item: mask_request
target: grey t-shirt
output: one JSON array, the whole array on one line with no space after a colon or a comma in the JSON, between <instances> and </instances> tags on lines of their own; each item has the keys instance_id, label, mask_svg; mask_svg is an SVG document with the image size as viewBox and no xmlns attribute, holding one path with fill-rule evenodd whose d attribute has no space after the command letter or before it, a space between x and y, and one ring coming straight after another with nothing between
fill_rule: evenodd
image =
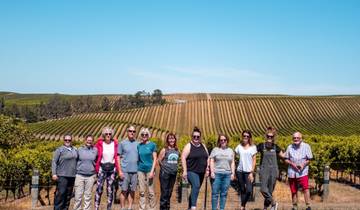
<instances>
[{"instance_id":1,"label":"grey t-shirt","mask_svg":"<svg viewBox=\"0 0 360 210\"><path fill-rule=\"evenodd\" d=\"M124 139L119 145L118 148L118 155L120 156L121 160L121 167L122 171L127 173L130 172L137 172L138 170L138 151L137 147L139 143L135 140Z\"/></svg>"},{"instance_id":2,"label":"grey t-shirt","mask_svg":"<svg viewBox=\"0 0 360 210\"><path fill-rule=\"evenodd\" d=\"M172 174L176 175L177 173L178 166L178 162L180 154L178 150L172 149L166 149L164 158L163 159L161 163L161 170L165 172L165 173Z\"/></svg>"},{"instance_id":3,"label":"grey t-shirt","mask_svg":"<svg viewBox=\"0 0 360 210\"><path fill-rule=\"evenodd\" d=\"M223 149L218 147L215 147L212 151L210 155L210 158L214 159L214 167L215 173L231 173L231 163L234 157L234 151L230 148Z\"/></svg>"},{"instance_id":4,"label":"grey t-shirt","mask_svg":"<svg viewBox=\"0 0 360 210\"><path fill-rule=\"evenodd\" d=\"M52 165L51 170L52 168L52 175L62 176L67 177L75 177L76 173L77 159L77 149L74 147L68 147L62 146L58 148L57 148L53 154Z\"/></svg>"}]
</instances>

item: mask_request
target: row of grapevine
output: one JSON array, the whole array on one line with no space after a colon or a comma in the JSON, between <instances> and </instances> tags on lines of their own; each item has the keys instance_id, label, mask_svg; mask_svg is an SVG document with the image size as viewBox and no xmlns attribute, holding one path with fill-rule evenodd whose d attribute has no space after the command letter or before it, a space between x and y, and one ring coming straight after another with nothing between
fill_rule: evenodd
<instances>
[{"instance_id":1,"label":"row of grapevine","mask_svg":"<svg viewBox=\"0 0 360 210\"><path fill-rule=\"evenodd\" d=\"M263 97L258 96L256 97L245 97L234 99L217 99L191 100L185 103L168 103L164 105L133 109L120 112L88 113L69 117L61 119L31 124L31 130L42 138L51 139L55 139L67 132L72 133L80 137L90 133L99 132L102 126L107 125L123 128L122 125L135 124L161 131L165 133L171 131L180 134L188 134L195 125L201 127L205 135L210 135L220 133L225 133L231 136L238 134L245 129L250 129L257 135L262 135L265 128L269 125L275 126L281 134L288 135L296 130L311 134L343 135L360 134L360 125L358 122L360 118L360 97L285 97L275 96L271 97L267 96Z\"/></svg>"}]
</instances>

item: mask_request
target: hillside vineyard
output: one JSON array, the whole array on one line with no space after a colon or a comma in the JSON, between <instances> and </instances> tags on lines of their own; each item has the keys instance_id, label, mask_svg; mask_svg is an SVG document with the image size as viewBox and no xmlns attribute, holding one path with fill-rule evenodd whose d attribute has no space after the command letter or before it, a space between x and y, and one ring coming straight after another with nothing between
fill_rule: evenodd
<instances>
[{"instance_id":1,"label":"hillside vineyard","mask_svg":"<svg viewBox=\"0 0 360 210\"><path fill-rule=\"evenodd\" d=\"M52 140L60 139L63 134L69 132L79 139L88 134L100 135L100 129L108 125L116 129L116 137L123 138L127 124L135 124L138 130L142 127L150 128L154 137L163 138L169 132L174 132L180 135L188 135L195 125L201 128L205 136L213 134L225 133L231 136L240 134L243 129L251 129L255 135L262 135L265 128L270 125L276 127L281 135L288 135L297 130L307 134L346 135L360 134L360 96L326 96L320 97L248 95L226 94L174 94L164 96L168 102L164 105L152 106L115 112L90 113L77 115L60 119L36 123L30 125L31 130L35 133L38 138Z\"/></svg>"}]
</instances>

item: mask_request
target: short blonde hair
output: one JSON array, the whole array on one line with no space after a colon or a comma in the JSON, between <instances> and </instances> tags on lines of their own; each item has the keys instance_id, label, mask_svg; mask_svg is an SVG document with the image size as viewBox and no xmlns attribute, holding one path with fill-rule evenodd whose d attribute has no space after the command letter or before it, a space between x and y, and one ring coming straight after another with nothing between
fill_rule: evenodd
<instances>
[{"instance_id":1,"label":"short blonde hair","mask_svg":"<svg viewBox=\"0 0 360 210\"><path fill-rule=\"evenodd\" d=\"M111 133L113 136L114 132L114 129L110 128L112 127L107 126L103 128L102 131L102 135L104 138L106 133Z\"/></svg>"},{"instance_id":2,"label":"short blonde hair","mask_svg":"<svg viewBox=\"0 0 360 210\"><path fill-rule=\"evenodd\" d=\"M139 131L140 136L142 134L148 134L149 138L151 137L151 134L149 129L147 128L141 128L140 133Z\"/></svg>"}]
</instances>

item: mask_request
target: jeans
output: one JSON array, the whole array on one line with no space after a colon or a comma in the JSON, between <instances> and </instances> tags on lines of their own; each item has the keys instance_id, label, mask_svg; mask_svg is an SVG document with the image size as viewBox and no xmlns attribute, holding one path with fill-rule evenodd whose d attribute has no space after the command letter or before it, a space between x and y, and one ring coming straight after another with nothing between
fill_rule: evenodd
<instances>
[{"instance_id":1,"label":"jeans","mask_svg":"<svg viewBox=\"0 0 360 210\"><path fill-rule=\"evenodd\" d=\"M82 201L84 201L84 205L83 209L86 210L90 210L90 208L92 193L93 186L95 182L96 175L95 174L91 176L85 176L77 174L76 176L75 183L75 193L74 210L79 210L81 209Z\"/></svg>"},{"instance_id":2,"label":"jeans","mask_svg":"<svg viewBox=\"0 0 360 210\"><path fill-rule=\"evenodd\" d=\"M67 177L59 176L57 182L56 194L54 200L54 210L67 210L69 207L74 185L75 179L75 177Z\"/></svg>"},{"instance_id":3,"label":"jeans","mask_svg":"<svg viewBox=\"0 0 360 210\"><path fill-rule=\"evenodd\" d=\"M241 201L241 206L244 207L246 206L246 204L249 200L253 190L253 186L251 182L249 181L248 177L250 173L248 172L241 172L237 171L236 174L240 189L240 193L241 193L240 197Z\"/></svg>"},{"instance_id":4,"label":"jeans","mask_svg":"<svg viewBox=\"0 0 360 210\"><path fill-rule=\"evenodd\" d=\"M196 205L199 193L202 183L204 179L204 173L198 173L190 171L187 172L187 177L189 182L191 186L191 192L189 198L189 209L192 207L196 207Z\"/></svg>"},{"instance_id":5,"label":"jeans","mask_svg":"<svg viewBox=\"0 0 360 210\"><path fill-rule=\"evenodd\" d=\"M160 174L159 176L161 193L160 200L160 210L170 210L170 200L175 182L176 180L176 174L170 174L160 170Z\"/></svg>"},{"instance_id":6,"label":"jeans","mask_svg":"<svg viewBox=\"0 0 360 210\"><path fill-rule=\"evenodd\" d=\"M224 210L227 196L228 189L230 185L231 174L221 173L215 173L215 178L212 184L212 210L216 210L218 205L219 195L220 197L220 205L219 203L220 210Z\"/></svg>"}]
</instances>

